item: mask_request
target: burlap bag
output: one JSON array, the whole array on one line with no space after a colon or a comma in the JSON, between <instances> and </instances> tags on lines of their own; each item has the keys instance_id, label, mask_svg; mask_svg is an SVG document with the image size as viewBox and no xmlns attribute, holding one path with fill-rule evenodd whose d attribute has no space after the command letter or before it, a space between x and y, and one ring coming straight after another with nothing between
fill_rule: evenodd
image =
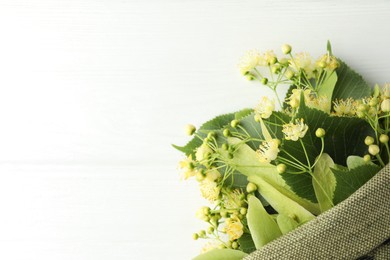
<instances>
[{"instance_id":1,"label":"burlap bag","mask_svg":"<svg viewBox=\"0 0 390 260\"><path fill-rule=\"evenodd\" d=\"M273 259L278 260L311 259L315 260L330 259L390 259L390 165L388 165L346 200L297 229L270 243L246 257L245 260Z\"/></svg>"}]
</instances>

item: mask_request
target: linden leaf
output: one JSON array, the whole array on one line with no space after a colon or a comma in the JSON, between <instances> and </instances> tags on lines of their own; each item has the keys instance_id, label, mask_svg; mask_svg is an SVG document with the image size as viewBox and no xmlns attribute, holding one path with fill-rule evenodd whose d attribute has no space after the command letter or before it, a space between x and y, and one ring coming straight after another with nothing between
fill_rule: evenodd
<instances>
[{"instance_id":1,"label":"linden leaf","mask_svg":"<svg viewBox=\"0 0 390 260\"><path fill-rule=\"evenodd\" d=\"M195 260L242 260L245 256L246 258L247 254L243 252L238 250L228 249L214 249L210 251L209 251L198 256L192 259Z\"/></svg>"},{"instance_id":2,"label":"linden leaf","mask_svg":"<svg viewBox=\"0 0 390 260\"><path fill-rule=\"evenodd\" d=\"M333 200L334 204L338 204L339 203L348 197L362 186L378 172L381 168L374 164L365 164L367 165L362 165L352 169L346 171L334 169L331 169L336 179L336 187Z\"/></svg>"},{"instance_id":3,"label":"linden leaf","mask_svg":"<svg viewBox=\"0 0 390 260\"><path fill-rule=\"evenodd\" d=\"M350 98L359 99L370 96L372 90L368 83L364 80L362 76L347 66L342 60L338 59L340 66L336 70L338 78L333 94L332 100L341 99L345 99Z\"/></svg>"}]
</instances>

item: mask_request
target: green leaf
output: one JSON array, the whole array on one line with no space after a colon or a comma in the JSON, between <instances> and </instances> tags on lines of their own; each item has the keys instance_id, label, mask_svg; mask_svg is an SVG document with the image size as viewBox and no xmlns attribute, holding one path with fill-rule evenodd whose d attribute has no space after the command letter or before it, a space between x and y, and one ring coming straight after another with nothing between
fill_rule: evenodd
<instances>
[{"instance_id":1,"label":"green leaf","mask_svg":"<svg viewBox=\"0 0 390 260\"><path fill-rule=\"evenodd\" d=\"M334 165L332 158L328 154L324 153L319 158L317 163L315 166L313 173L313 178L312 180L315 193L322 213L323 212L333 207L333 195L336 185L336 181L331 169Z\"/></svg>"},{"instance_id":2,"label":"green leaf","mask_svg":"<svg viewBox=\"0 0 390 260\"><path fill-rule=\"evenodd\" d=\"M253 112L253 109L247 108L245 109L243 109L235 113L235 118L236 120L240 120L240 119L249 115Z\"/></svg>"},{"instance_id":3,"label":"green leaf","mask_svg":"<svg viewBox=\"0 0 390 260\"><path fill-rule=\"evenodd\" d=\"M256 250L256 248L251 236L249 233L245 233L238 239L238 243L240 244L240 250L241 250L246 253L251 253Z\"/></svg>"},{"instance_id":4,"label":"green leaf","mask_svg":"<svg viewBox=\"0 0 390 260\"><path fill-rule=\"evenodd\" d=\"M345 99L350 98L359 99L370 96L372 90L368 84L363 78L363 77L351 69L342 61L338 60L340 64L336 71L338 78L333 95L332 100L341 99Z\"/></svg>"},{"instance_id":5,"label":"green leaf","mask_svg":"<svg viewBox=\"0 0 390 260\"><path fill-rule=\"evenodd\" d=\"M333 200L334 204L338 204L339 203L348 197L367 182L370 179L382 168L378 167L380 166L367 164L365 165L359 166L355 168L345 171L333 169L332 170L336 179L336 187Z\"/></svg>"},{"instance_id":6,"label":"green leaf","mask_svg":"<svg viewBox=\"0 0 390 260\"><path fill-rule=\"evenodd\" d=\"M277 219L276 217L277 223L278 225L282 233L282 234L286 234L299 226L299 223L292 218L284 214L278 214Z\"/></svg>"},{"instance_id":7,"label":"green leaf","mask_svg":"<svg viewBox=\"0 0 390 260\"><path fill-rule=\"evenodd\" d=\"M194 258L192 259L195 260L242 260L245 256L246 258L247 254L243 252L238 250L228 249L214 249L210 251L209 251Z\"/></svg>"},{"instance_id":8,"label":"green leaf","mask_svg":"<svg viewBox=\"0 0 390 260\"><path fill-rule=\"evenodd\" d=\"M254 196L250 196L248 200L248 205L247 220L249 229L251 233L251 236L256 247L258 249L275 239L282 235L282 234L277 224L271 216L267 213L259 199Z\"/></svg>"}]
</instances>

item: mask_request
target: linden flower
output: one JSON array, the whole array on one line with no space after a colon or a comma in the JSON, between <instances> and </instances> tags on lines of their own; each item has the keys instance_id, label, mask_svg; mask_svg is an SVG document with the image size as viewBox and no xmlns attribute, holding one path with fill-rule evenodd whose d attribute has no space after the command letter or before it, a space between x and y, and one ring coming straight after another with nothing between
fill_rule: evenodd
<instances>
[{"instance_id":1,"label":"linden flower","mask_svg":"<svg viewBox=\"0 0 390 260\"><path fill-rule=\"evenodd\" d=\"M197 174L197 170L194 167L194 162L191 155L190 155L184 159L183 160L179 162L179 168L185 170L182 176L186 180L191 177L193 177Z\"/></svg>"},{"instance_id":2,"label":"linden flower","mask_svg":"<svg viewBox=\"0 0 390 260\"><path fill-rule=\"evenodd\" d=\"M229 235L230 240L235 240L239 238L244 234L243 229L244 227L240 220L237 216L234 215L227 219L226 219L224 231Z\"/></svg>"},{"instance_id":3,"label":"linden flower","mask_svg":"<svg viewBox=\"0 0 390 260\"><path fill-rule=\"evenodd\" d=\"M205 143L203 143L197 150L195 154L196 160L202 163L203 162L204 164L204 160L207 160L208 156L214 151Z\"/></svg>"},{"instance_id":4,"label":"linden flower","mask_svg":"<svg viewBox=\"0 0 390 260\"><path fill-rule=\"evenodd\" d=\"M338 61L337 61L336 57L333 56L328 54L325 54L319 58L316 63L316 66L324 69L328 71L332 71L336 69L339 65Z\"/></svg>"},{"instance_id":5,"label":"linden flower","mask_svg":"<svg viewBox=\"0 0 390 260\"><path fill-rule=\"evenodd\" d=\"M218 185L215 181L211 181L206 178L199 184L200 186L200 190L201 194L203 197L211 202L213 202L217 200L219 196L221 188Z\"/></svg>"},{"instance_id":6,"label":"linden flower","mask_svg":"<svg viewBox=\"0 0 390 260\"><path fill-rule=\"evenodd\" d=\"M255 110L255 118L259 119L259 117L266 119L270 117L275 108L275 102L267 97L262 97L259 103L254 110Z\"/></svg>"},{"instance_id":7,"label":"linden flower","mask_svg":"<svg viewBox=\"0 0 390 260\"><path fill-rule=\"evenodd\" d=\"M356 112L356 104L352 98L349 98L345 100L341 99L342 100L336 100L334 103L333 101L334 105L335 114L338 116L353 116Z\"/></svg>"},{"instance_id":8,"label":"linden flower","mask_svg":"<svg viewBox=\"0 0 390 260\"><path fill-rule=\"evenodd\" d=\"M330 106L329 99L325 96L321 96L317 98L313 98L307 102L307 106L313 108L326 112L329 112L330 110Z\"/></svg>"},{"instance_id":9,"label":"linden flower","mask_svg":"<svg viewBox=\"0 0 390 260\"><path fill-rule=\"evenodd\" d=\"M224 204L225 208L230 209L235 209L241 207L243 203L243 192L237 189L236 189L232 191L234 192L229 193L229 197L225 197Z\"/></svg>"},{"instance_id":10,"label":"linden flower","mask_svg":"<svg viewBox=\"0 0 390 260\"><path fill-rule=\"evenodd\" d=\"M295 124L291 123L283 125L283 130L282 130L285 135L286 140L289 140L296 141L300 138L303 138L305 135L308 129L308 126L302 122L305 120L301 119L296 119Z\"/></svg>"},{"instance_id":11,"label":"linden flower","mask_svg":"<svg viewBox=\"0 0 390 260\"><path fill-rule=\"evenodd\" d=\"M239 64L239 68L242 74L244 75L248 72L252 70L257 66L259 66L262 62L263 58L258 51L252 50L253 51L248 51L241 59Z\"/></svg>"},{"instance_id":12,"label":"linden flower","mask_svg":"<svg viewBox=\"0 0 390 260\"><path fill-rule=\"evenodd\" d=\"M288 100L291 107L295 108L299 107L301 95L302 91L304 94L305 102L307 102L311 100L312 99L310 93L311 95L311 90L309 89L304 90L300 89L293 89L291 94Z\"/></svg>"},{"instance_id":13,"label":"linden flower","mask_svg":"<svg viewBox=\"0 0 390 260\"><path fill-rule=\"evenodd\" d=\"M276 60L276 56L273 50L268 50L270 51L267 51L263 54L263 58L266 64L263 65L268 65L273 64Z\"/></svg>"},{"instance_id":14,"label":"linden flower","mask_svg":"<svg viewBox=\"0 0 390 260\"><path fill-rule=\"evenodd\" d=\"M295 55L294 59L289 61L290 64L292 68L296 71L298 71L303 70L306 74L309 79L314 77L314 72L315 68L313 62L312 64L312 59L309 53L300 53Z\"/></svg>"},{"instance_id":15,"label":"linden flower","mask_svg":"<svg viewBox=\"0 0 390 260\"><path fill-rule=\"evenodd\" d=\"M280 151L278 147L280 143L281 142L277 139L272 139L268 141L265 141L260 145L258 150L256 152L258 157L261 162L266 162L268 163L276 159L278 154Z\"/></svg>"}]
</instances>

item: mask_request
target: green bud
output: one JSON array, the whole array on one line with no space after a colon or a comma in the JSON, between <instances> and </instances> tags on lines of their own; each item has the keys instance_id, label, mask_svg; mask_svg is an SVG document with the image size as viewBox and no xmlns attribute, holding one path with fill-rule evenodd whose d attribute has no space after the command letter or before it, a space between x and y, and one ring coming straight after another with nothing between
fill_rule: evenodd
<instances>
[{"instance_id":1,"label":"green bud","mask_svg":"<svg viewBox=\"0 0 390 260\"><path fill-rule=\"evenodd\" d=\"M270 65L272 65L276 63L277 62L277 58L275 57L273 57L269 62Z\"/></svg>"},{"instance_id":2,"label":"green bud","mask_svg":"<svg viewBox=\"0 0 390 260\"><path fill-rule=\"evenodd\" d=\"M320 138L324 137L326 132L325 131L323 128L318 128L315 133L316 137Z\"/></svg>"},{"instance_id":3,"label":"green bud","mask_svg":"<svg viewBox=\"0 0 390 260\"><path fill-rule=\"evenodd\" d=\"M206 235L206 231L205 230L201 230L198 234L199 237L205 237Z\"/></svg>"},{"instance_id":4,"label":"green bud","mask_svg":"<svg viewBox=\"0 0 390 260\"><path fill-rule=\"evenodd\" d=\"M209 132L207 136L208 139L211 139L215 137L216 135L216 133L214 132Z\"/></svg>"},{"instance_id":5,"label":"green bud","mask_svg":"<svg viewBox=\"0 0 390 260\"><path fill-rule=\"evenodd\" d=\"M369 136L367 136L364 141L367 146L368 144L368 146L373 144L375 140L374 139L373 137Z\"/></svg>"},{"instance_id":6,"label":"green bud","mask_svg":"<svg viewBox=\"0 0 390 260\"><path fill-rule=\"evenodd\" d=\"M285 45L282 45L281 49L284 54L290 54L292 49L293 48L289 45L287 44L283 44Z\"/></svg>"},{"instance_id":7,"label":"green bud","mask_svg":"<svg viewBox=\"0 0 390 260\"><path fill-rule=\"evenodd\" d=\"M379 138L379 140L380 142L385 144L386 143L389 141L389 136L385 134L381 134Z\"/></svg>"},{"instance_id":8,"label":"green bud","mask_svg":"<svg viewBox=\"0 0 390 260\"><path fill-rule=\"evenodd\" d=\"M234 128L236 128L239 123L239 120L235 120L237 119L231 121L231 126Z\"/></svg>"},{"instance_id":9,"label":"green bud","mask_svg":"<svg viewBox=\"0 0 390 260\"><path fill-rule=\"evenodd\" d=\"M376 156L378 153L379 155L380 150L379 146L374 144L370 144L372 145L369 145L368 151L371 155Z\"/></svg>"},{"instance_id":10,"label":"green bud","mask_svg":"<svg viewBox=\"0 0 390 260\"><path fill-rule=\"evenodd\" d=\"M231 133L229 129L225 129L223 130L223 134L226 138L227 137L231 136Z\"/></svg>"},{"instance_id":11,"label":"green bud","mask_svg":"<svg viewBox=\"0 0 390 260\"><path fill-rule=\"evenodd\" d=\"M185 127L185 130L186 134L190 136L194 134L196 130L196 127L195 126L191 124L187 124Z\"/></svg>"},{"instance_id":12,"label":"green bud","mask_svg":"<svg viewBox=\"0 0 390 260\"><path fill-rule=\"evenodd\" d=\"M194 233L192 236L193 239L196 240L200 237L199 236L197 233Z\"/></svg>"},{"instance_id":13,"label":"green bud","mask_svg":"<svg viewBox=\"0 0 390 260\"><path fill-rule=\"evenodd\" d=\"M246 190L248 193L251 193L257 190L257 186L253 183L249 182L247 185Z\"/></svg>"},{"instance_id":14,"label":"green bud","mask_svg":"<svg viewBox=\"0 0 390 260\"><path fill-rule=\"evenodd\" d=\"M202 210L204 215L209 215L211 209L209 207L205 206L202 208Z\"/></svg>"},{"instance_id":15,"label":"green bud","mask_svg":"<svg viewBox=\"0 0 390 260\"><path fill-rule=\"evenodd\" d=\"M228 212L224 210L222 211L221 211L220 215L221 213L221 217L226 218L228 217Z\"/></svg>"},{"instance_id":16,"label":"green bud","mask_svg":"<svg viewBox=\"0 0 390 260\"><path fill-rule=\"evenodd\" d=\"M246 79L250 81L256 80L255 79L255 77L253 75L249 74L248 74L244 76L246 77Z\"/></svg>"},{"instance_id":17,"label":"green bud","mask_svg":"<svg viewBox=\"0 0 390 260\"><path fill-rule=\"evenodd\" d=\"M222 149L224 150L228 150L229 149L229 145L227 143L223 143L225 144L222 144Z\"/></svg>"},{"instance_id":18,"label":"green bud","mask_svg":"<svg viewBox=\"0 0 390 260\"><path fill-rule=\"evenodd\" d=\"M209 227L207 231L208 234L212 234L214 231L214 227Z\"/></svg>"},{"instance_id":19,"label":"green bud","mask_svg":"<svg viewBox=\"0 0 390 260\"><path fill-rule=\"evenodd\" d=\"M241 208L240 211L241 216L242 215L246 215L247 211L247 209L245 208Z\"/></svg>"},{"instance_id":20,"label":"green bud","mask_svg":"<svg viewBox=\"0 0 390 260\"><path fill-rule=\"evenodd\" d=\"M231 246L233 249L237 249L239 246L237 242L235 241L233 242L232 242Z\"/></svg>"},{"instance_id":21,"label":"green bud","mask_svg":"<svg viewBox=\"0 0 390 260\"><path fill-rule=\"evenodd\" d=\"M262 84L265 85L268 83L268 79L266 78L262 78L261 81Z\"/></svg>"},{"instance_id":22,"label":"green bud","mask_svg":"<svg viewBox=\"0 0 390 260\"><path fill-rule=\"evenodd\" d=\"M286 165L284 164L278 164L276 168L276 169L278 172L279 173L284 173L286 170Z\"/></svg>"},{"instance_id":23,"label":"green bud","mask_svg":"<svg viewBox=\"0 0 390 260\"><path fill-rule=\"evenodd\" d=\"M371 156L367 154L363 157L363 159L365 162L369 162L371 160Z\"/></svg>"}]
</instances>

